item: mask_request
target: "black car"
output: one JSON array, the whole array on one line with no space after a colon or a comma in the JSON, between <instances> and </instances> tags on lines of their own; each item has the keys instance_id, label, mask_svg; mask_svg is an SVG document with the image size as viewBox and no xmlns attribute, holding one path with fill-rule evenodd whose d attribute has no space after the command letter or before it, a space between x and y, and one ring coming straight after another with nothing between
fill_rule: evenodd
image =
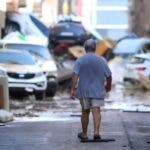
<instances>
[{"instance_id":1,"label":"black car","mask_svg":"<svg viewBox=\"0 0 150 150\"><path fill-rule=\"evenodd\" d=\"M62 20L60 21L56 24L50 28L49 41L49 48L53 50L54 54L60 55L66 53L69 46L79 45L83 46L84 42L89 38L96 38L95 35L86 29L81 22L72 20L71 19L69 20Z\"/></svg>"}]
</instances>

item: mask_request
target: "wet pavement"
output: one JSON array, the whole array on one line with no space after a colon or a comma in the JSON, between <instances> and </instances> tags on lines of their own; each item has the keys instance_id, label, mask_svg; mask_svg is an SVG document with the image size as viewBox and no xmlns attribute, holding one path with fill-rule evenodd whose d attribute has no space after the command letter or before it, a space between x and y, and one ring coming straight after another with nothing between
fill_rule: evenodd
<instances>
[{"instance_id":1,"label":"wet pavement","mask_svg":"<svg viewBox=\"0 0 150 150\"><path fill-rule=\"evenodd\" d=\"M114 87L116 88L113 88L111 94L110 92L108 98L106 98L105 109L119 109L124 111L143 112L150 112L150 91L146 91L139 89L125 89L123 85L121 83L119 86L119 84Z\"/></svg>"},{"instance_id":2,"label":"wet pavement","mask_svg":"<svg viewBox=\"0 0 150 150\"><path fill-rule=\"evenodd\" d=\"M150 121L149 117L150 113L150 96L149 91L142 91L138 89L125 89L122 84L118 84L115 86L113 86L112 90L107 96L105 100L105 105L102 109L102 117L101 134L103 138L111 138L115 139L115 142L101 143L81 143L77 137L77 133L81 131L80 120L80 105L78 100L71 100L68 91L59 90L54 98L46 98L42 101L38 101L32 96L19 100L16 99L10 100L10 110L14 115L14 121L3 124L0 125L0 150L28 150L26 149L34 150L64 150L68 149L73 150L97 150L101 149L114 150L150 150ZM88 136L91 138L93 137L93 130L92 117L90 114L90 120Z\"/></svg>"},{"instance_id":3,"label":"wet pavement","mask_svg":"<svg viewBox=\"0 0 150 150\"><path fill-rule=\"evenodd\" d=\"M40 121L34 122L36 121L24 122L11 122L4 125L6 126L0 126L0 149L3 150L28 150L26 149L33 150L100 150L98 149L105 150L103 149L112 150L150 150L150 130L149 126L150 122L149 117L149 113L130 113L118 111L102 111L102 117L101 134L102 138L112 138L116 140L114 142L92 143L80 143L79 139L77 138L77 134L80 130L80 121L79 117L74 117L70 120L54 121ZM92 117L90 116L89 132L88 133L89 138L93 138L93 132Z\"/></svg>"},{"instance_id":4,"label":"wet pavement","mask_svg":"<svg viewBox=\"0 0 150 150\"><path fill-rule=\"evenodd\" d=\"M16 99L10 100L10 109L13 113L15 117L15 120L19 121L24 120L28 121L39 120L55 120L70 119L71 114L72 115L78 115L80 111L80 105L78 100L71 100L68 91L58 91L58 92L55 97L51 98L46 98L42 101L38 101L32 96L19 100ZM105 106L101 108L103 109L101 110L120 110L126 112L150 112L150 96L149 91L142 91L138 89L125 89L123 85L122 84L118 84L112 88L112 90L107 96L105 100Z\"/></svg>"}]
</instances>

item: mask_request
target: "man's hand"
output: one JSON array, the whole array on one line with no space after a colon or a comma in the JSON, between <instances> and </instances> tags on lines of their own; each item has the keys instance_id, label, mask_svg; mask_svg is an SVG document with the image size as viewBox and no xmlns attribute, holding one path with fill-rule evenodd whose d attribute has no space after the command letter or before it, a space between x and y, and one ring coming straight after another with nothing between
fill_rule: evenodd
<instances>
[{"instance_id":1,"label":"man's hand","mask_svg":"<svg viewBox=\"0 0 150 150\"><path fill-rule=\"evenodd\" d=\"M73 101L76 97L76 90L71 90L70 95L71 99L73 99Z\"/></svg>"},{"instance_id":2,"label":"man's hand","mask_svg":"<svg viewBox=\"0 0 150 150\"><path fill-rule=\"evenodd\" d=\"M106 85L105 88L106 92L110 92L111 90L111 85Z\"/></svg>"},{"instance_id":3,"label":"man's hand","mask_svg":"<svg viewBox=\"0 0 150 150\"><path fill-rule=\"evenodd\" d=\"M77 83L79 75L75 73L73 73L72 78L72 83L70 95L71 98L74 99L76 98L76 88L75 87Z\"/></svg>"},{"instance_id":4,"label":"man's hand","mask_svg":"<svg viewBox=\"0 0 150 150\"><path fill-rule=\"evenodd\" d=\"M107 81L105 88L106 92L110 92L111 90L112 77L110 76L106 78L106 83Z\"/></svg>"}]
</instances>

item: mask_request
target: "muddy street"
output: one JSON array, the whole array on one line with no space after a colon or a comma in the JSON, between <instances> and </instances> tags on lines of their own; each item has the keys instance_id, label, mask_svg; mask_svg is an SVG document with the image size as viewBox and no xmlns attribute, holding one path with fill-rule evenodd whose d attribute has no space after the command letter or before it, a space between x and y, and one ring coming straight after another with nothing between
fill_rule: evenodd
<instances>
[{"instance_id":1,"label":"muddy street","mask_svg":"<svg viewBox=\"0 0 150 150\"><path fill-rule=\"evenodd\" d=\"M56 96L52 98L48 97L44 99L41 101L37 101L34 96L30 96L23 99L11 99L10 102L10 109L13 113L15 117L15 120L21 120L25 119L26 120L34 119L36 120L40 119L49 120L66 119L75 114L75 116L79 114L80 112L80 105L78 100L72 100L70 99L69 90L59 90L56 95ZM144 91L137 89L125 89L123 85L119 84L117 84L117 85L113 87L112 91L107 95L105 101L105 106L101 109L106 110L121 110L127 112L149 112L150 110L150 96L149 91Z\"/></svg>"}]
</instances>

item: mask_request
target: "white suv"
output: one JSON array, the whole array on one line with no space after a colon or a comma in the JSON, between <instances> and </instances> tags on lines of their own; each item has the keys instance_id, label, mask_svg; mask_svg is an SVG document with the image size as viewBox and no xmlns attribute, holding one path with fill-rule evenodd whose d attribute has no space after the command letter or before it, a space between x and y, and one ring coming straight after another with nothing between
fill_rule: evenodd
<instances>
[{"instance_id":1,"label":"white suv","mask_svg":"<svg viewBox=\"0 0 150 150\"><path fill-rule=\"evenodd\" d=\"M36 66L36 63L32 56L28 52L24 51L23 52L15 50L4 49L3 51L0 51L0 66L6 69L8 78L8 84L10 92L10 93L19 95L21 93L34 93L37 100L39 100L43 99L44 94L47 87L47 81L46 77L37 64ZM17 91L18 93L14 92Z\"/></svg>"},{"instance_id":2,"label":"white suv","mask_svg":"<svg viewBox=\"0 0 150 150\"><path fill-rule=\"evenodd\" d=\"M55 94L57 90L57 85L58 85L57 81L58 75L58 69L55 61L52 55L49 51L47 47L43 44L36 41L35 42L27 40L24 41L18 40L13 41L9 40L2 40L1 42L0 40L0 45L2 48L15 49L13 50L17 49L19 51L26 51L28 52L35 58L36 62L40 67L43 71L47 77L47 83L46 96L48 96L53 97ZM33 38L34 40L34 37Z\"/></svg>"}]
</instances>

